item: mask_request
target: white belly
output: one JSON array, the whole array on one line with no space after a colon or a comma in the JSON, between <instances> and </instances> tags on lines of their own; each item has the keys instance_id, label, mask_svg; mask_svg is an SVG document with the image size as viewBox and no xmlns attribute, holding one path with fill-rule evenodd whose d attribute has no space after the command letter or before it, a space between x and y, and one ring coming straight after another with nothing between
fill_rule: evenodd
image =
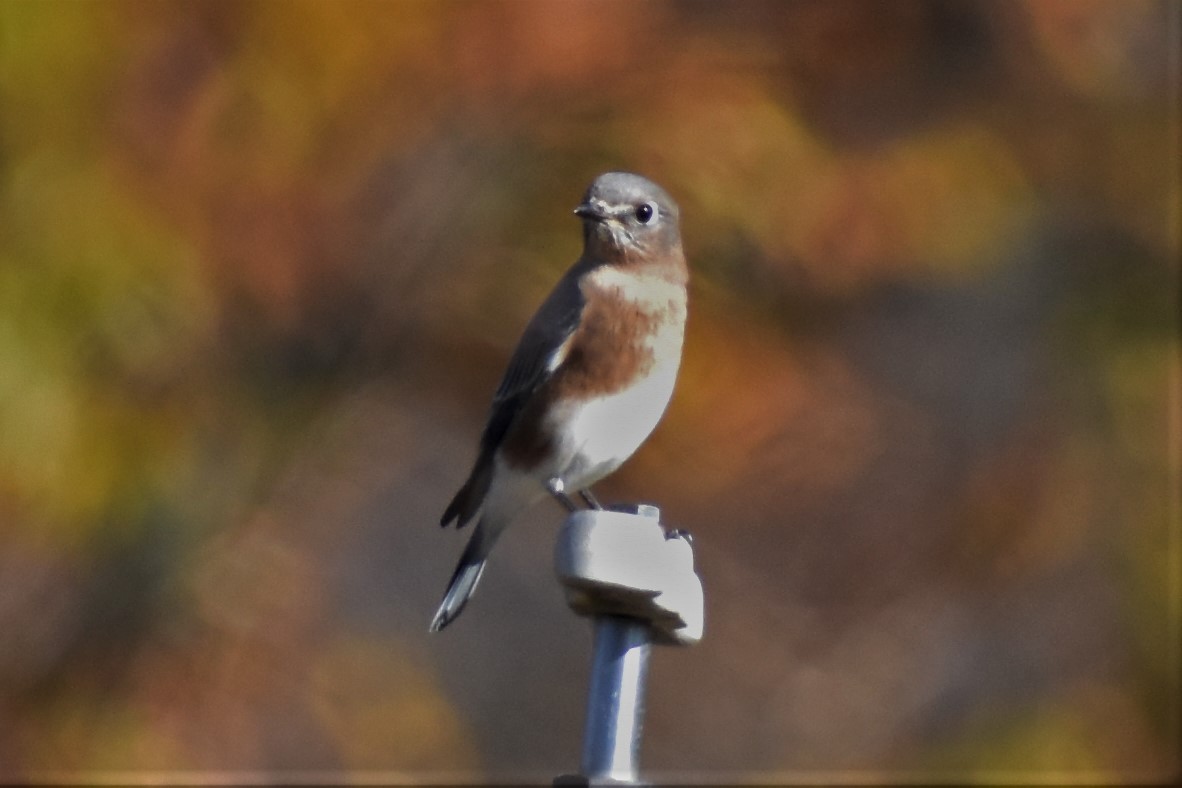
<instances>
[{"instance_id":1,"label":"white belly","mask_svg":"<svg viewBox=\"0 0 1182 788\"><path fill-rule=\"evenodd\" d=\"M673 391L679 360L675 355L673 360L656 366L647 377L620 393L590 400L567 407L557 420L565 427L559 431L556 474L562 479L567 490L584 489L611 473L633 454L654 429L665 411Z\"/></svg>"}]
</instances>

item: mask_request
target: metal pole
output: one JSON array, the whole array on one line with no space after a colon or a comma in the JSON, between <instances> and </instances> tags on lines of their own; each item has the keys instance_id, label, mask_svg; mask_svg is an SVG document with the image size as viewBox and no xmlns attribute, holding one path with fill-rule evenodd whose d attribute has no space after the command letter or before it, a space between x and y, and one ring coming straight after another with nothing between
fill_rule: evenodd
<instances>
[{"instance_id":1,"label":"metal pole","mask_svg":"<svg viewBox=\"0 0 1182 788\"><path fill-rule=\"evenodd\" d=\"M692 543L680 532L667 532L660 524L660 509L649 504L611 510L580 510L571 514L561 529L555 548L555 570L572 610L593 620L594 638L580 774L556 777L554 785L639 785L639 759L649 657L653 644L693 645L702 637L704 602L701 582L694 571Z\"/></svg>"},{"instance_id":2,"label":"metal pole","mask_svg":"<svg viewBox=\"0 0 1182 788\"><path fill-rule=\"evenodd\" d=\"M648 663L651 647L651 633L648 624L637 619L618 616L597 616L595 620L594 647L581 768L582 775L592 782L610 781L634 784L638 780L639 754Z\"/></svg>"}]
</instances>

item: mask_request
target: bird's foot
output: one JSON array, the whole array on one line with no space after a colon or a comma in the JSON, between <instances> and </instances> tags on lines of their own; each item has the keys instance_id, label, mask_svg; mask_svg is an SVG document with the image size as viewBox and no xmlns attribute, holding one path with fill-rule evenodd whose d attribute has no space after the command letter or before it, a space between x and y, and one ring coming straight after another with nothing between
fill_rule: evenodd
<instances>
[{"instance_id":1,"label":"bird's foot","mask_svg":"<svg viewBox=\"0 0 1182 788\"><path fill-rule=\"evenodd\" d=\"M574 502L565 492L565 486L562 480L555 476L547 481L546 486L551 495L570 512L578 511L578 507Z\"/></svg>"},{"instance_id":2,"label":"bird's foot","mask_svg":"<svg viewBox=\"0 0 1182 788\"><path fill-rule=\"evenodd\" d=\"M602 510L604 507L599 502L589 488L580 491L579 494L590 509L597 510Z\"/></svg>"}]
</instances>

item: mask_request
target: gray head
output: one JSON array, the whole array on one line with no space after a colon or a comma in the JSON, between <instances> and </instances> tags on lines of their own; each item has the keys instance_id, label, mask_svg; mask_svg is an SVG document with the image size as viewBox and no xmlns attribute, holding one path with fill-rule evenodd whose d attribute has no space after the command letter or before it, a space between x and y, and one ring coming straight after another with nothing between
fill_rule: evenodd
<instances>
[{"instance_id":1,"label":"gray head","mask_svg":"<svg viewBox=\"0 0 1182 788\"><path fill-rule=\"evenodd\" d=\"M607 258L649 258L671 252L681 255L678 206L665 190L648 179L631 173L611 172L598 176L589 187L582 202L573 212L583 219L586 252Z\"/></svg>"}]
</instances>

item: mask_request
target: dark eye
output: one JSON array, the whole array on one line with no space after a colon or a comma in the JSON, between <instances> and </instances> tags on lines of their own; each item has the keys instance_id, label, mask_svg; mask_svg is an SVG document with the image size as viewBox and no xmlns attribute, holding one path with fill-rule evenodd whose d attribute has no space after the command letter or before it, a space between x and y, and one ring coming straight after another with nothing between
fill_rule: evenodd
<instances>
[{"instance_id":1,"label":"dark eye","mask_svg":"<svg viewBox=\"0 0 1182 788\"><path fill-rule=\"evenodd\" d=\"M657 213L656 207L652 202L639 205L635 209L635 218L642 224L647 224L651 222Z\"/></svg>"}]
</instances>

